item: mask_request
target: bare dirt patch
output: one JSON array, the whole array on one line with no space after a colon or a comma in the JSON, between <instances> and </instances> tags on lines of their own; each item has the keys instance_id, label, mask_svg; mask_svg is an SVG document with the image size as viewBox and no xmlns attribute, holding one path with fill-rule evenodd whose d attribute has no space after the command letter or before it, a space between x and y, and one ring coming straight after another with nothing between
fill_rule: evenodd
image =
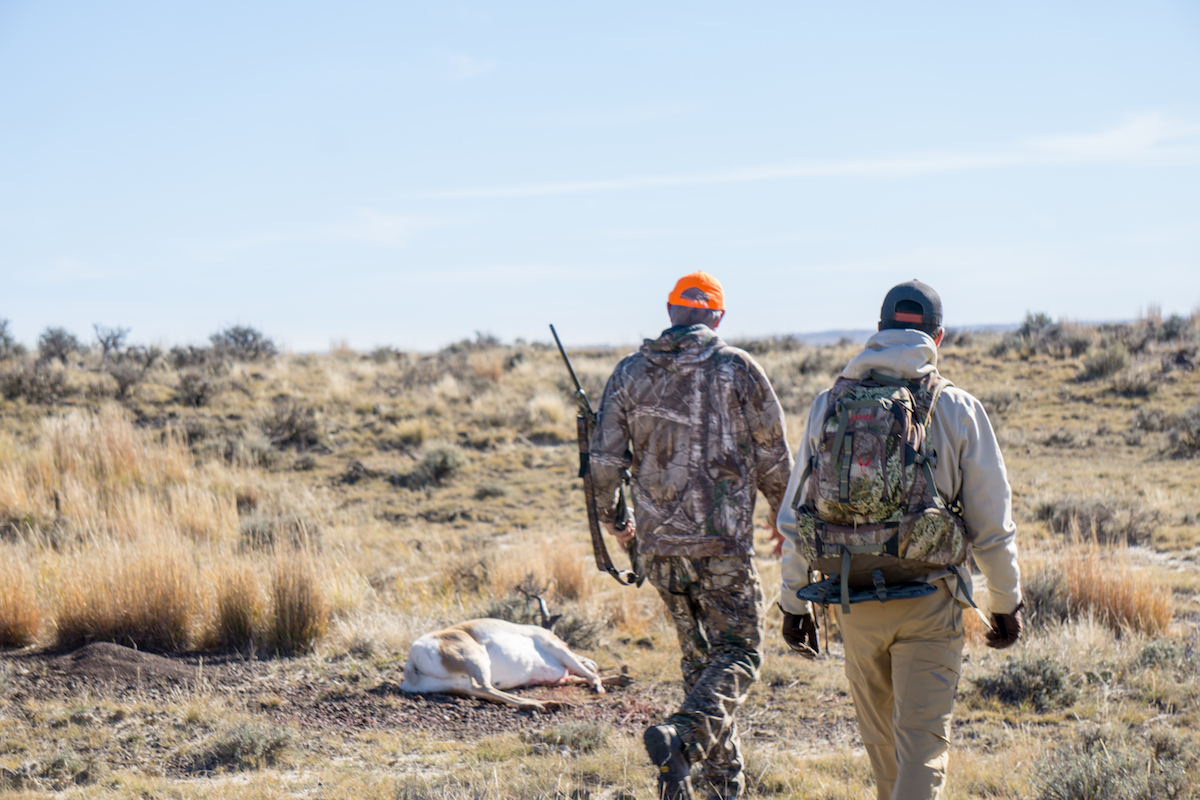
<instances>
[{"instance_id":1,"label":"bare dirt patch","mask_svg":"<svg viewBox=\"0 0 1200 800\"><path fill-rule=\"evenodd\" d=\"M142 682L162 684L189 685L198 679L196 667L179 660L141 651L109 642L95 642L79 648L73 652L49 657L44 662L48 671L57 673L65 678L88 683L135 683Z\"/></svg>"},{"instance_id":2,"label":"bare dirt patch","mask_svg":"<svg viewBox=\"0 0 1200 800\"><path fill-rule=\"evenodd\" d=\"M604 722L618 728L638 731L663 715L671 691L622 676L613 676L604 695L596 695L588 688L575 686L518 688L515 693L541 700L556 710L547 715L523 712L488 702L439 694L421 695L402 692L390 676L402 674L403 664L388 668L385 675L352 682L324 673L331 665L309 659L251 660L195 654L176 656L157 655L110 643L92 643L69 653L28 653L0 656L8 665L9 700L67 698L86 692L124 700L134 697L149 699L189 692L204 692L239 699L246 708L279 722L303 728L349 732L377 729L407 729L446 739L473 740L502 733L540 727L549 717Z\"/></svg>"}]
</instances>

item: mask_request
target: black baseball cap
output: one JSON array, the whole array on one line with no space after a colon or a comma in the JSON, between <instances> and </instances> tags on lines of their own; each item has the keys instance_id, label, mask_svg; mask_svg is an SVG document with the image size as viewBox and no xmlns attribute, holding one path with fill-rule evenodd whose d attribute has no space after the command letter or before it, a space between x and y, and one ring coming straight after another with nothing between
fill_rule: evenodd
<instances>
[{"instance_id":1,"label":"black baseball cap","mask_svg":"<svg viewBox=\"0 0 1200 800\"><path fill-rule=\"evenodd\" d=\"M884 328L913 328L940 327L942 323L942 304L939 296L933 288L918 280L914 280L894 286L885 296L881 310L880 320Z\"/></svg>"}]
</instances>

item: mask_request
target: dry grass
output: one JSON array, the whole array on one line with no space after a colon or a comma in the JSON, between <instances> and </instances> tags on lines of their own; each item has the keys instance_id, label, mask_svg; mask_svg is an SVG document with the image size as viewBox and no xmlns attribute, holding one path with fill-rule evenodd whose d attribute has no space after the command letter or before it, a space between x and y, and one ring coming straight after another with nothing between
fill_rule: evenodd
<instances>
[{"instance_id":1,"label":"dry grass","mask_svg":"<svg viewBox=\"0 0 1200 800\"><path fill-rule=\"evenodd\" d=\"M8 545L0 547L0 648L27 646L35 641L41 628L43 614L37 598L34 576L26 556L17 546Z\"/></svg>"},{"instance_id":2,"label":"dry grass","mask_svg":"<svg viewBox=\"0 0 1200 800\"><path fill-rule=\"evenodd\" d=\"M191 645L194 625L200 606L200 586L189 543L176 539L151 539L129 542L108 542L76 552L59 562L54 579L56 593L54 609L56 647L68 649L93 641L111 641L144 650L171 651L185 650Z\"/></svg>"},{"instance_id":3,"label":"dry grass","mask_svg":"<svg viewBox=\"0 0 1200 800\"><path fill-rule=\"evenodd\" d=\"M657 594L652 590L637 591L627 587L619 587L614 583L614 587L603 600L602 607L609 622L613 628L629 637L645 637L659 623L665 622L667 618L666 610Z\"/></svg>"},{"instance_id":4,"label":"dry grass","mask_svg":"<svg viewBox=\"0 0 1200 800\"><path fill-rule=\"evenodd\" d=\"M577 549L559 546L550 548L546 555L548 571L552 578L558 597L564 600L579 601L587 600L592 594L593 584L591 579L595 564L589 564Z\"/></svg>"},{"instance_id":5,"label":"dry grass","mask_svg":"<svg viewBox=\"0 0 1200 800\"><path fill-rule=\"evenodd\" d=\"M262 556L240 550L238 510L276 509L291 503L286 492L267 492L260 477L218 462L198 465L183 438L172 431L157 435L135 430L123 410L109 406L91 414L77 411L41 420L36 435L26 442L11 436L0 440L5 459L0 469L0 516L17 558L4 561L0 596L10 644L30 644L44 630L56 647L68 648L92 641L112 641L151 650L180 651L196 645L245 649L272 642L286 650L308 649L328 626L331 593L344 578L332 555L280 551L275 587L269 603L259 588L264 573L270 575ZM32 581L34 565L48 576L41 586ZM348 609L359 600L348 594L338 602ZM49 628L39 625L42 616L54 620Z\"/></svg>"},{"instance_id":6,"label":"dry grass","mask_svg":"<svg viewBox=\"0 0 1200 800\"><path fill-rule=\"evenodd\" d=\"M215 605L210 623L201 640L206 649L231 650L249 653L270 642L267 599L262 588L262 578L259 572L243 559L216 566L208 581L215 594Z\"/></svg>"},{"instance_id":7,"label":"dry grass","mask_svg":"<svg viewBox=\"0 0 1200 800\"><path fill-rule=\"evenodd\" d=\"M499 382L504 373L505 363L505 354L500 349L495 349L472 353L468 358L468 363L472 372L477 376Z\"/></svg>"},{"instance_id":8,"label":"dry grass","mask_svg":"<svg viewBox=\"0 0 1200 800\"><path fill-rule=\"evenodd\" d=\"M986 633L990 630L990 626L986 625L984 621L974 609L964 609L962 615L964 631L964 642L969 645L980 644L984 642Z\"/></svg>"},{"instance_id":9,"label":"dry grass","mask_svg":"<svg viewBox=\"0 0 1200 800\"><path fill-rule=\"evenodd\" d=\"M150 528L183 533L193 539L214 539L235 527L236 505L217 475L194 466L193 458L182 438L169 432L159 443L133 429L124 411L107 405L98 414L72 412L62 417L45 417L32 444L23 444L11 438L0 442L0 523L17 532L50 534L58 539L112 537L128 539Z\"/></svg>"},{"instance_id":10,"label":"dry grass","mask_svg":"<svg viewBox=\"0 0 1200 800\"><path fill-rule=\"evenodd\" d=\"M403 421L397 425L394 432L395 438L400 444L417 447L423 444L425 440L432 436L432 429L428 422L422 418Z\"/></svg>"},{"instance_id":11,"label":"dry grass","mask_svg":"<svg viewBox=\"0 0 1200 800\"><path fill-rule=\"evenodd\" d=\"M144 575L165 593L162 629L187 630L191 645L256 653L309 649L308 655L268 662L271 673L325 681L331 692L362 690L338 676L352 671L390 681L415 636L509 599L528 574L547 586L552 613L605 627L586 652L607 667L623 665L664 709L679 699L676 636L653 589L626 589L593 568L578 483L570 386L556 351L536 345L503 347L481 339L429 354L283 356L267 363L192 366L218 389L196 406L181 403L178 371L166 364L150 371L119 406L105 401L109 377L55 365L65 392L34 403L0 400L0 539L29 577L24 601L3 599L16 585L0 560L0 603L21 604L44 619L34 644L52 644L59 601L70 596L110 636L126 635L103 604L106 585ZM1180 346L1146 338L1147 331L1060 326L1061 332L992 354L999 336L956 336L941 352L942 373L988 403L1005 449L1029 586L1052 583L1061 590L1063 616L1031 623L1017 648L997 653L982 645L983 624L966 612L967 675L996 674L1017 655L1056 660L1083 691L1073 707L1037 713L969 693L958 707L948 798L992 798L1036 795L1030 766L1055 743L1071 741L1080 719L1143 725L1195 726L1200 680L1189 648L1200 598L1198 489L1190 437L1200 376L1174 357ZM514 735L444 741L403 731L294 730L296 768L264 766L236 726L289 710L285 701L219 710L214 699L181 697L138 717L136 730L163 749L140 746L139 760L125 761L134 729L65 727L78 761L111 759L114 777L77 790L90 796L286 797L300 794L380 797L648 796L654 782L636 737L621 729L592 752L569 759L535 753ZM763 676L742 713L753 791L760 797L871 797L870 771L854 737L836 628L823 659L802 663L785 652L769 611ZM784 341L754 347L787 412L789 442L799 443L808 404L858 349L851 344L817 348ZM39 732L71 711L38 712L42 702L31 697L29 717L0 714L0 769L57 763ZM203 751L222 737L259 769L251 780L160 777L165 759ZM572 352L580 377L594 404L624 347ZM1125 344L1129 365L1102 379L1079 381L1087 357L1118 350ZM758 560L769 604L778 587L778 568L760 531ZM1144 543L1145 548L1064 547L1074 530L1088 539ZM296 413L269 438L280 395L292 399ZM441 481L394 481L442 465ZM108 599L148 609L157 601ZM68 406L86 397L99 411Z\"/></svg>"},{"instance_id":12,"label":"dry grass","mask_svg":"<svg viewBox=\"0 0 1200 800\"><path fill-rule=\"evenodd\" d=\"M331 610L328 594L320 579L312 556L299 548L280 552L276 559L272 577L273 617L274 621L272 645L285 653L308 652L328 628Z\"/></svg>"},{"instance_id":13,"label":"dry grass","mask_svg":"<svg viewBox=\"0 0 1200 800\"><path fill-rule=\"evenodd\" d=\"M1167 631L1174 616L1171 589L1148 571L1130 566L1127 550L1120 548L1105 548L1092 544L1070 547L1037 564L1029 576L1027 593L1031 608L1031 616L1054 620L1091 614L1117 632L1129 630L1156 636Z\"/></svg>"}]
</instances>

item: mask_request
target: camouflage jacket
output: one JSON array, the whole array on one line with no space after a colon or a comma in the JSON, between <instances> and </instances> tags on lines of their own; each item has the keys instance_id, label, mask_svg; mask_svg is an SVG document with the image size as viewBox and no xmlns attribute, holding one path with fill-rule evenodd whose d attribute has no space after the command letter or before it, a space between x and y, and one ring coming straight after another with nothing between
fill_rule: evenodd
<instances>
[{"instance_id":1,"label":"camouflage jacket","mask_svg":"<svg viewBox=\"0 0 1200 800\"><path fill-rule=\"evenodd\" d=\"M762 368L744 351L727 345L708 326L674 326L619 362L604 391L589 451L600 519L611 522L616 512L616 495L624 468L632 471L638 549L641 553L701 557L753 554L753 513L758 489L768 499L773 520L783 498L791 467L782 409Z\"/></svg>"}]
</instances>

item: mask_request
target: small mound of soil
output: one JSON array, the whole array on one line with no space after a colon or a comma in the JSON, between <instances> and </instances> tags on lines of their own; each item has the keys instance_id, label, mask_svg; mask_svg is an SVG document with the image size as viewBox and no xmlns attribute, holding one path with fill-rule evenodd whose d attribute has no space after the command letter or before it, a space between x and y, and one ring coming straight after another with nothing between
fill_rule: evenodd
<instances>
[{"instance_id":1,"label":"small mound of soil","mask_svg":"<svg viewBox=\"0 0 1200 800\"><path fill-rule=\"evenodd\" d=\"M131 684L136 683L177 683L189 684L197 679L197 669L178 660L140 651L114 643L104 642L94 642L69 653L52 657L45 662L48 669L70 676L86 680Z\"/></svg>"}]
</instances>

